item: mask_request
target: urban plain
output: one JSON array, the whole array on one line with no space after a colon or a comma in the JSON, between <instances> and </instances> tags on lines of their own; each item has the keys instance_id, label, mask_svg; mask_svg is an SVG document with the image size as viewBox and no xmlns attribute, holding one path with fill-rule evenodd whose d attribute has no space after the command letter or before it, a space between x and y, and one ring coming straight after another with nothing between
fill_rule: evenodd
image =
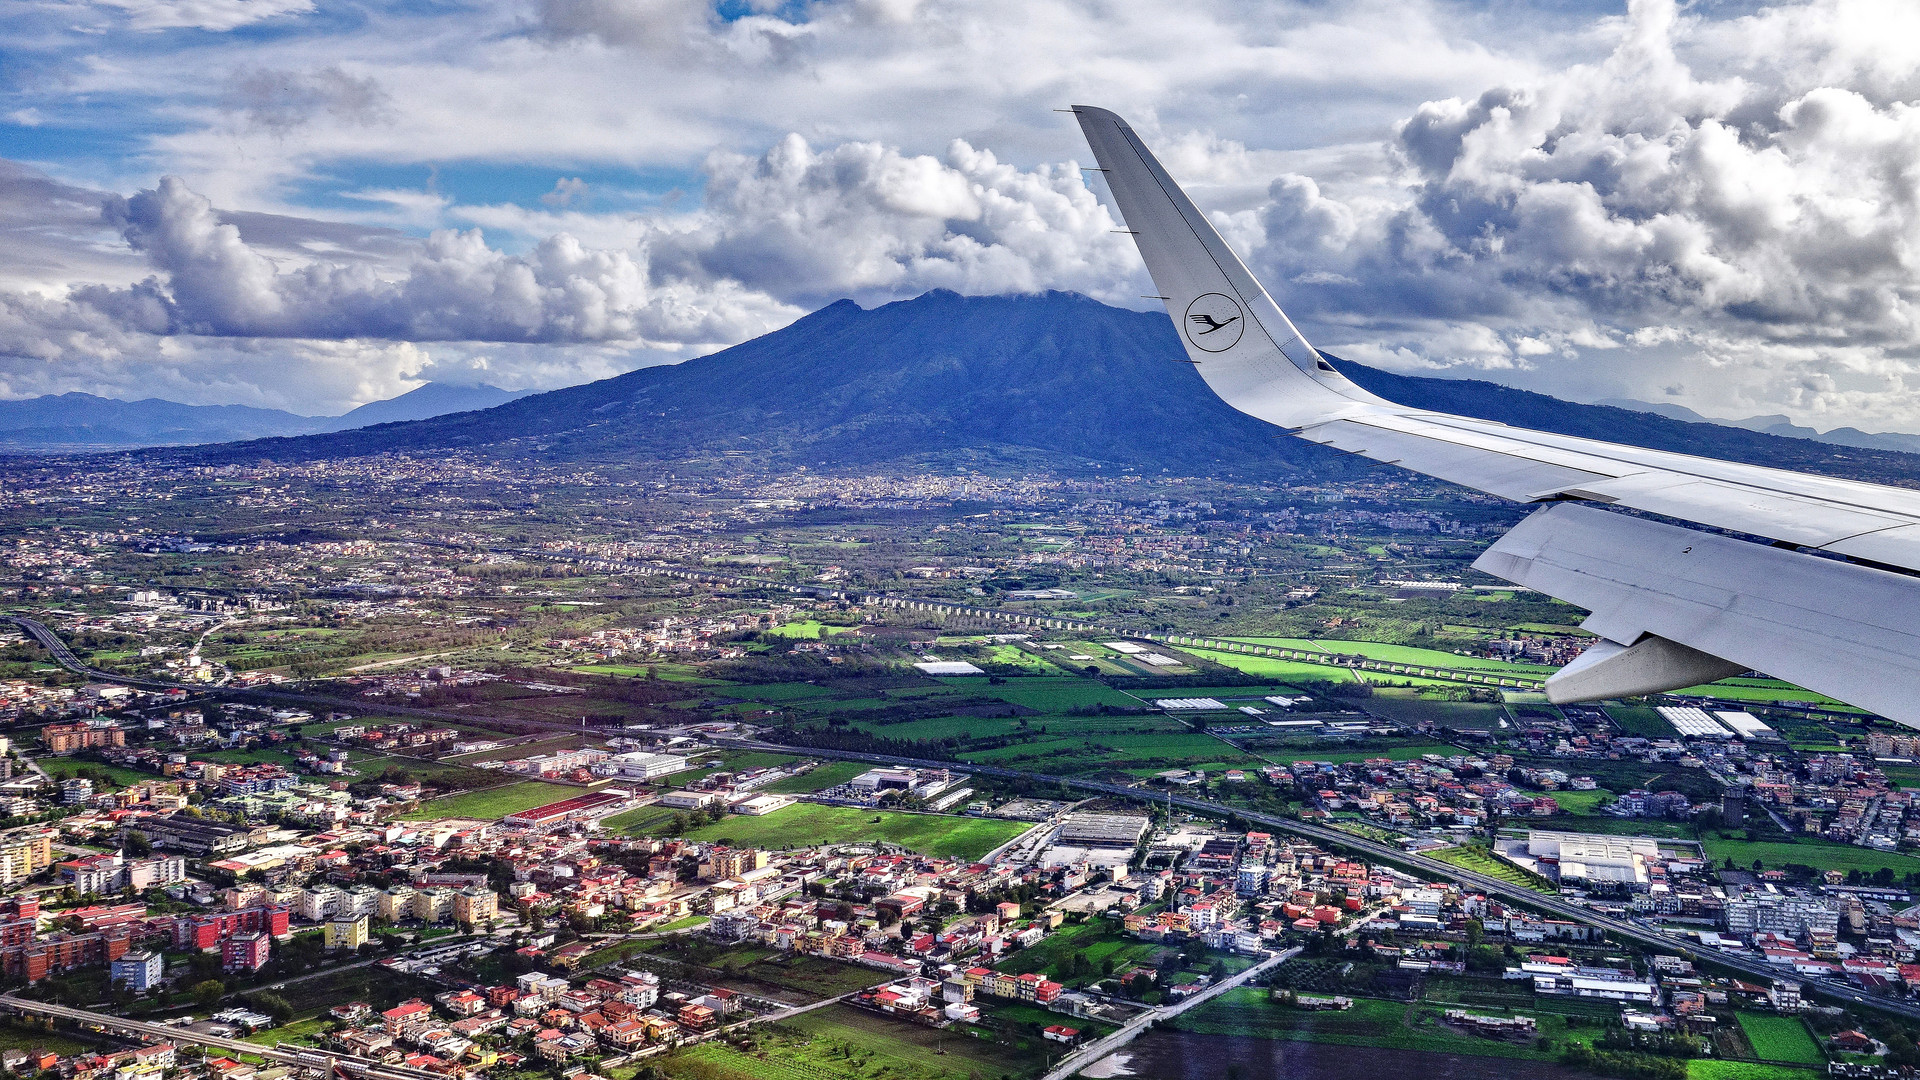
<instances>
[{"instance_id":1,"label":"urban plain","mask_svg":"<svg viewBox=\"0 0 1920 1080\"><path fill-rule=\"evenodd\" d=\"M1475 1077L1523 1061L1540 1074L1748 1080L1890 1075L1920 1064L1917 745L1900 727L1780 682L1750 676L1659 698L1555 708L1539 682L1585 646L1579 610L1474 573L1467 564L1519 511L1442 485L1380 473L1255 483L1138 472L954 465L811 471L720 453L646 467L455 454L206 466L135 457L11 460L0 489L0 717L6 725L0 964L8 984L0 1062L17 1074L277 1080L323 1064L373 1078L1033 1078L1086 1065L1092 1075L1255 1076L1315 1047L1337 1047L1348 1071L1436 1062Z\"/></svg>"}]
</instances>

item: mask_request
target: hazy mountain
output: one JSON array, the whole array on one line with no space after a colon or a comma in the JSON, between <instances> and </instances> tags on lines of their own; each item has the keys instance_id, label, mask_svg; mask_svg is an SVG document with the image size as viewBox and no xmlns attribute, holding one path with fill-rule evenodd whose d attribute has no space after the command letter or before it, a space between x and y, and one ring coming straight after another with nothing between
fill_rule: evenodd
<instances>
[{"instance_id":1,"label":"hazy mountain","mask_svg":"<svg viewBox=\"0 0 1920 1080\"><path fill-rule=\"evenodd\" d=\"M283 411L242 406L192 406L156 399L127 402L76 392L12 401L0 401L0 449L19 450L117 448L217 442L319 430L323 421Z\"/></svg>"},{"instance_id":2,"label":"hazy mountain","mask_svg":"<svg viewBox=\"0 0 1920 1080\"><path fill-rule=\"evenodd\" d=\"M1270 476L1308 466L1356 467L1351 458L1295 440L1229 408L1209 391L1183 353L1165 314L1118 309L1068 293L970 298L939 291L869 310L843 299L776 332L706 357L528 397L485 411L343 432L191 450L195 460L299 459L468 448L553 460L667 460L740 453L809 466L949 458ZM1582 405L1485 382L1399 376L1336 360L1355 381L1394 401L1540 429L1835 475L1902 480L1920 475L1920 460L1905 454L1853 449L1605 406Z\"/></svg>"},{"instance_id":3,"label":"hazy mountain","mask_svg":"<svg viewBox=\"0 0 1920 1080\"><path fill-rule=\"evenodd\" d=\"M344 430L397 421L424 419L444 414L488 408L525 396L533 391L507 391L487 385L468 387L429 383L396 398L369 403L338 417L309 417L286 411L235 405L198 407L154 398L128 402L77 392L0 402L0 451L31 452L113 449L217 443Z\"/></svg>"},{"instance_id":4,"label":"hazy mountain","mask_svg":"<svg viewBox=\"0 0 1920 1080\"><path fill-rule=\"evenodd\" d=\"M1784 437L1799 438L1848 447L1916 453L1920 453L1920 435L1894 432L1868 433L1852 427L1841 427L1822 433L1813 428L1792 423L1789 417L1779 414L1756 416L1740 420L1728 420L1706 417L1684 407L1667 403L1657 404L1625 399L1605 399L1598 404L1645 412L1695 422L1729 426Z\"/></svg>"},{"instance_id":5,"label":"hazy mountain","mask_svg":"<svg viewBox=\"0 0 1920 1080\"><path fill-rule=\"evenodd\" d=\"M362 405L335 419L323 430L340 431L386 423L427 419L448 414L488 409L533 394L533 390L508 391L490 385L464 386L431 382L399 396Z\"/></svg>"}]
</instances>

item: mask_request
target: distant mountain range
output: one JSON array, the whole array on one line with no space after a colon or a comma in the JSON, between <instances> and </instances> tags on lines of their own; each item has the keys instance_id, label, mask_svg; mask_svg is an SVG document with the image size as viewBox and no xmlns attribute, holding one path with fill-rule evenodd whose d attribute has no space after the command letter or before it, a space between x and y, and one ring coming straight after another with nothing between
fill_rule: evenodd
<instances>
[{"instance_id":1,"label":"distant mountain range","mask_svg":"<svg viewBox=\"0 0 1920 1080\"><path fill-rule=\"evenodd\" d=\"M733 456L809 467L911 462L1038 465L1075 470L1124 468L1226 476L1335 475L1361 468L1349 457L1291 438L1228 407L1203 384L1163 314L1113 308L1070 292L973 298L937 291L869 310L841 300L775 332L709 356L523 398L485 410L347 430L148 453L201 461L310 460L380 453L482 449L508 457L676 463ZM1884 449L1851 447L1609 406L1578 404L1485 382L1395 375L1334 359L1359 384L1394 401L1544 430L1831 475L1909 483L1920 478L1920 457Z\"/></svg>"},{"instance_id":2,"label":"distant mountain range","mask_svg":"<svg viewBox=\"0 0 1920 1080\"><path fill-rule=\"evenodd\" d=\"M0 403L0 451L33 452L116 449L213 443L339 431L392 422L420 420L451 413L491 408L526 396L533 391L508 391L487 385L467 387L430 382L396 398L372 402L337 417L309 417L285 411L241 406L196 406L155 399L127 402L75 392Z\"/></svg>"},{"instance_id":3,"label":"distant mountain range","mask_svg":"<svg viewBox=\"0 0 1920 1080\"><path fill-rule=\"evenodd\" d=\"M1894 432L1869 433L1853 427L1839 427L1823 433L1811 427L1796 425L1786 415L1774 414L1749 417L1743 420L1730 420L1707 417L1685 407L1669 403L1651 403L1627 399L1604 399L1597 404L1650 413L1689 422L1722 425L1786 437L1800 438L1842 446L1913 453L1920 453L1920 435Z\"/></svg>"}]
</instances>

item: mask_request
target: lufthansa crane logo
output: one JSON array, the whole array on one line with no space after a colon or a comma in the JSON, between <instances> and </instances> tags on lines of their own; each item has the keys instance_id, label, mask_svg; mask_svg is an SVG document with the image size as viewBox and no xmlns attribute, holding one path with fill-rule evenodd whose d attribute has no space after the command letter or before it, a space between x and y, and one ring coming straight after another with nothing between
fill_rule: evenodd
<instances>
[{"instance_id":1,"label":"lufthansa crane logo","mask_svg":"<svg viewBox=\"0 0 1920 1080\"><path fill-rule=\"evenodd\" d=\"M1224 294L1209 292L1198 297L1186 308L1184 328L1187 339L1194 347L1210 353L1224 352L1240 340L1244 330L1243 312L1237 302Z\"/></svg>"}]
</instances>

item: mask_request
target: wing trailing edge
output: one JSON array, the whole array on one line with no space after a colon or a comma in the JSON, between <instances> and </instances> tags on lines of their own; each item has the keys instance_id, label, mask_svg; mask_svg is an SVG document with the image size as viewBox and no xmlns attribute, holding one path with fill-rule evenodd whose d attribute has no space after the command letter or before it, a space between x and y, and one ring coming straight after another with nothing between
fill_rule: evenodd
<instances>
[{"instance_id":1,"label":"wing trailing edge","mask_svg":"<svg viewBox=\"0 0 1920 1080\"><path fill-rule=\"evenodd\" d=\"M1920 640L1891 615L1920 611L1920 578L1875 567L1920 572L1920 492L1554 434L1401 405L1369 394L1326 363L1124 120L1107 110L1077 105L1073 111L1195 369L1228 405L1307 440L1525 503L1546 505L1482 555L1477 568L1593 611L1584 626L1603 640L1547 683L1551 699L1570 702L1681 689L1747 670L1762 671L1920 728ZM1568 503L1627 508L1776 541L1763 545Z\"/></svg>"}]
</instances>

